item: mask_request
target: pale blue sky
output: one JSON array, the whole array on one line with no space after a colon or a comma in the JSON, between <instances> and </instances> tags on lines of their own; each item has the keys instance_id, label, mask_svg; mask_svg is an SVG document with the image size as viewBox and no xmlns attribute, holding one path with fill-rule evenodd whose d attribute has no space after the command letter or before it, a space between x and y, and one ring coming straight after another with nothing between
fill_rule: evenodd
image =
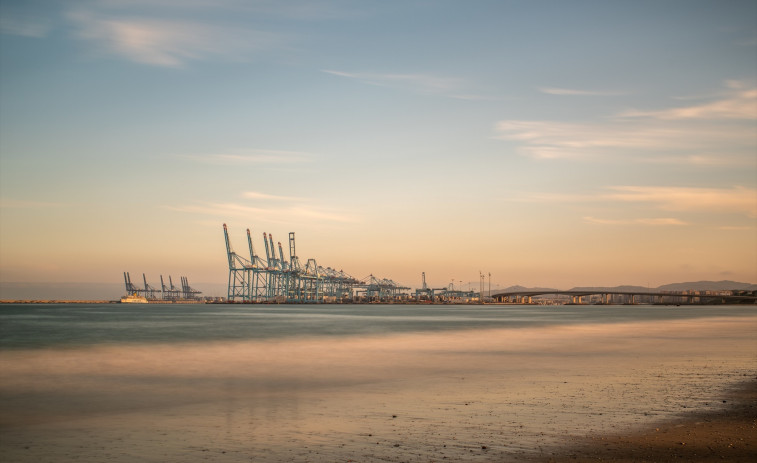
<instances>
[{"instance_id":1,"label":"pale blue sky","mask_svg":"<svg viewBox=\"0 0 757 463\"><path fill-rule=\"evenodd\" d=\"M360 278L372 273L418 287L422 270L436 286L454 280L477 281L478 271L491 272L498 285L660 284L693 279L757 280L757 3L749 1L198 1L0 1L0 8L0 281L118 281L122 272L189 276L193 281L224 282L226 275L221 223L228 223L237 247L244 249L243 230L251 226L260 248L263 230L280 240L295 230L301 257L312 257Z\"/></svg>"}]
</instances>

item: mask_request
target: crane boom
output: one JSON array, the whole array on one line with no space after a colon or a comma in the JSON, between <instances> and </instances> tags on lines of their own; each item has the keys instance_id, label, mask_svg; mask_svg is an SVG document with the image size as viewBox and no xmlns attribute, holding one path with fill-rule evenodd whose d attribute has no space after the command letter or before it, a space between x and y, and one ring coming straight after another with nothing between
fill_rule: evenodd
<instances>
[{"instance_id":1,"label":"crane boom","mask_svg":"<svg viewBox=\"0 0 757 463\"><path fill-rule=\"evenodd\" d=\"M266 231L263 234L265 247L266 251L266 262L268 267L272 266L271 265L271 257L270 253L268 240Z\"/></svg>"},{"instance_id":2,"label":"crane boom","mask_svg":"<svg viewBox=\"0 0 757 463\"><path fill-rule=\"evenodd\" d=\"M280 266L284 271L285 264L286 262L283 255L282 243L280 242L278 242L279 253L280 259Z\"/></svg>"},{"instance_id":3,"label":"crane boom","mask_svg":"<svg viewBox=\"0 0 757 463\"><path fill-rule=\"evenodd\" d=\"M251 232L249 228L248 227L247 232L248 243L250 255L250 260L253 266L255 266L256 262L256 258L251 237Z\"/></svg>"},{"instance_id":4,"label":"crane boom","mask_svg":"<svg viewBox=\"0 0 757 463\"><path fill-rule=\"evenodd\" d=\"M272 259L274 262L274 266L276 265L276 261L275 263L276 258L276 254L274 244L272 237L272 234L269 234L268 237L270 243L270 247L271 251Z\"/></svg>"},{"instance_id":5,"label":"crane boom","mask_svg":"<svg viewBox=\"0 0 757 463\"><path fill-rule=\"evenodd\" d=\"M227 228L227 225L224 223L223 225L227 255L229 264L229 268L232 269L234 268L234 262L233 255L234 253L231 247Z\"/></svg>"}]
</instances>

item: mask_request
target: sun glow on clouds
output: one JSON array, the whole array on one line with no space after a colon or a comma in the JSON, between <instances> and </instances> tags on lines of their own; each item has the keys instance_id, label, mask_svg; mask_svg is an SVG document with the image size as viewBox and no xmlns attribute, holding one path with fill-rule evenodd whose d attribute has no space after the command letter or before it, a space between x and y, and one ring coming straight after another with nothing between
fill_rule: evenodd
<instances>
[{"instance_id":1,"label":"sun glow on clouds","mask_svg":"<svg viewBox=\"0 0 757 463\"><path fill-rule=\"evenodd\" d=\"M716 101L701 105L655 111L626 111L615 117L592 123L572 123L556 121L512 120L499 121L495 126L496 138L518 142L518 152L531 158L549 160L587 160L610 159L654 163L686 163L694 165L754 165L754 124L748 123L757 119L757 88L730 81L727 95ZM723 152L723 145L732 147L729 152ZM572 91L557 94L579 94ZM720 123L706 125L707 121Z\"/></svg>"},{"instance_id":2,"label":"sun glow on clouds","mask_svg":"<svg viewBox=\"0 0 757 463\"><path fill-rule=\"evenodd\" d=\"M619 219L604 219L587 216L583 218L588 223L604 225L633 225L635 224L657 226L673 226L688 225L687 223L675 218L649 218L627 219L617 220Z\"/></svg>"},{"instance_id":3,"label":"sun glow on clouds","mask_svg":"<svg viewBox=\"0 0 757 463\"><path fill-rule=\"evenodd\" d=\"M190 213L208 217L217 217L222 219L236 217L248 219L253 216L257 222L266 222L283 224L318 223L349 223L358 221L356 216L337 209L320 205L312 198L274 194L258 191L245 191L239 195L246 201L236 202L215 202L199 201L194 204L167 207L172 210ZM266 166L287 165L312 162L315 156L308 152L261 149L249 149L245 150L237 150L226 153L193 155L185 154L176 156L180 158L201 163L225 165L262 165Z\"/></svg>"},{"instance_id":4,"label":"sun glow on clouds","mask_svg":"<svg viewBox=\"0 0 757 463\"><path fill-rule=\"evenodd\" d=\"M69 18L78 28L78 37L93 44L106 52L121 56L138 63L168 67L180 67L192 60L218 58L232 61L247 60L253 53L278 47L281 43L281 38L271 33L226 25L217 25L201 22L185 20L132 17L112 17L88 11L76 11L69 13Z\"/></svg>"},{"instance_id":5,"label":"sun glow on clouds","mask_svg":"<svg viewBox=\"0 0 757 463\"><path fill-rule=\"evenodd\" d=\"M242 196L249 199L275 200L276 201L303 201L307 198L292 197L288 196L280 196L258 192L250 191L242 193Z\"/></svg>"},{"instance_id":6,"label":"sun glow on clouds","mask_svg":"<svg viewBox=\"0 0 757 463\"><path fill-rule=\"evenodd\" d=\"M743 214L753 218L757 218L757 189L741 187L737 187L725 189L710 188L660 187L636 186L619 186L611 188L616 192L605 195L609 199L625 202L644 202L653 204L664 210L683 211L733 212Z\"/></svg>"},{"instance_id":7,"label":"sun glow on clouds","mask_svg":"<svg viewBox=\"0 0 757 463\"><path fill-rule=\"evenodd\" d=\"M753 143L752 129L741 127L702 127L698 129L676 125L661 126L657 123L642 122L634 123L611 121L601 124L579 124L543 121L521 121L500 121L495 127L499 134L495 138L520 142L518 153L537 159L595 160L600 159L615 159L627 161L662 163L668 162L675 163L688 162L692 164L753 164L753 157L740 154L726 154L724 160L722 154L705 154L718 152L725 142L736 143L746 147ZM659 152L680 154L659 156Z\"/></svg>"},{"instance_id":8,"label":"sun glow on clouds","mask_svg":"<svg viewBox=\"0 0 757 463\"><path fill-rule=\"evenodd\" d=\"M729 88L729 94L719 100L699 105L655 111L647 111L631 110L621 113L620 117L644 117L665 120L707 119L734 120L757 120L757 87L748 88L742 83L730 80L727 84Z\"/></svg>"},{"instance_id":9,"label":"sun glow on clouds","mask_svg":"<svg viewBox=\"0 0 757 463\"><path fill-rule=\"evenodd\" d=\"M350 223L359 221L356 216L333 208L322 207L304 198L274 195L260 192L249 191L241 194L242 197L253 202L198 202L192 205L168 207L172 210L221 218L237 217L248 219L253 216L257 222L264 222L284 224L299 224L303 222L315 223Z\"/></svg>"},{"instance_id":10,"label":"sun glow on clouds","mask_svg":"<svg viewBox=\"0 0 757 463\"><path fill-rule=\"evenodd\" d=\"M580 195L560 194L536 194L517 199L519 202L542 203L572 203L576 204L603 203L609 204L628 203L646 204L656 210L689 213L722 214L739 214L751 218L757 218L757 189L738 186L731 188L670 187L666 186L612 186L593 194ZM642 218L618 220L585 216L584 221L591 223L610 225L638 224L643 225L689 225L689 222L676 218Z\"/></svg>"}]
</instances>

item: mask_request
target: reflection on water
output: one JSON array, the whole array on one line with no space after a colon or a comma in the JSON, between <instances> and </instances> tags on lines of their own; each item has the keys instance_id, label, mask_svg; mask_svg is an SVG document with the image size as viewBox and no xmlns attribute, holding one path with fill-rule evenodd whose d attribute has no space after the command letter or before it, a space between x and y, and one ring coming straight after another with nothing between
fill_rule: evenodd
<instances>
[{"instance_id":1,"label":"reflection on water","mask_svg":"<svg viewBox=\"0 0 757 463\"><path fill-rule=\"evenodd\" d=\"M231 341L309 336L343 336L490 328L507 328L594 323L618 323L649 320L677 320L716 316L741 316L755 314L756 306L693 306L682 308L663 306L546 306L448 305L191 305L154 304L150 305L120 304L48 304L26 305L2 304L0 308L0 349L39 348L58 346L83 346L95 344L198 342L203 341Z\"/></svg>"},{"instance_id":2,"label":"reflection on water","mask_svg":"<svg viewBox=\"0 0 757 463\"><path fill-rule=\"evenodd\" d=\"M567 436L619 429L687 410L721 406L722 388L753 375L757 357L753 336L757 328L757 317L728 317L584 324L578 322L480 329L448 329L409 333L398 329L387 333L297 337L286 336L208 341L102 344L62 348L7 349L0 352L0 424L3 434L0 451L14 461L38 461L57 454L56 462L77 459L87 461L191 461L224 454L224 461L381 461L403 459L466 461L492 461L546 448ZM300 320L324 319L349 325L359 316L347 309L335 319L323 313L306 313ZM240 317L269 320L284 316L265 311ZM499 319L483 309L470 318ZM194 317L205 318L210 312L200 308ZM414 311L407 320L425 318ZM404 317L397 311L390 318Z\"/></svg>"}]
</instances>

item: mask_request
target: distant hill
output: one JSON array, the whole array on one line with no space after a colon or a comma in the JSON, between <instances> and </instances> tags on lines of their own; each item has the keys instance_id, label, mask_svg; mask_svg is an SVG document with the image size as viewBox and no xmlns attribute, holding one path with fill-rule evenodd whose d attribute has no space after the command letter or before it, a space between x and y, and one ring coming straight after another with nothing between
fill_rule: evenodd
<instances>
[{"instance_id":1,"label":"distant hill","mask_svg":"<svg viewBox=\"0 0 757 463\"><path fill-rule=\"evenodd\" d=\"M624 285L623 286L607 287L576 287L569 289L572 291L591 291L602 290L622 292L645 292L649 290L654 290L657 288L649 288L640 286Z\"/></svg>"},{"instance_id":2,"label":"distant hill","mask_svg":"<svg viewBox=\"0 0 757 463\"><path fill-rule=\"evenodd\" d=\"M635 292L658 291L684 291L688 290L701 291L744 290L753 291L757 290L757 284L730 281L725 279L724 281L702 281L694 282L674 283L656 287L650 287L631 285L624 285L612 287L575 287L568 290L572 291L600 291ZM538 291L562 291L554 288L530 287L526 287L519 285L515 285L507 288L497 290L497 292L515 292Z\"/></svg>"},{"instance_id":3,"label":"distant hill","mask_svg":"<svg viewBox=\"0 0 757 463\"><path fill-rule=\"evenodd\" d=\"M559 291L558 289L550 288L537 287L533 287L529 288L518 285L514 285L507 288L501 289L497 289L497 291L502 292L512 292L533 291Z\"/></svg>"},{"instance_id":4,"label":"distant hill","mask_svg":"<svg viewBox=\"0 0 757 463\"><path fill-rule=\"evenodd\" d=\"M692 282L676 283L660 286L658 289L662 291L678 291L691 290L704 291L708 290L712 291L729 290L747 290L752 291L757 290L757 284L746 283L725 280L721 281L704 281Z\"/></svg>"}]
</instances>

